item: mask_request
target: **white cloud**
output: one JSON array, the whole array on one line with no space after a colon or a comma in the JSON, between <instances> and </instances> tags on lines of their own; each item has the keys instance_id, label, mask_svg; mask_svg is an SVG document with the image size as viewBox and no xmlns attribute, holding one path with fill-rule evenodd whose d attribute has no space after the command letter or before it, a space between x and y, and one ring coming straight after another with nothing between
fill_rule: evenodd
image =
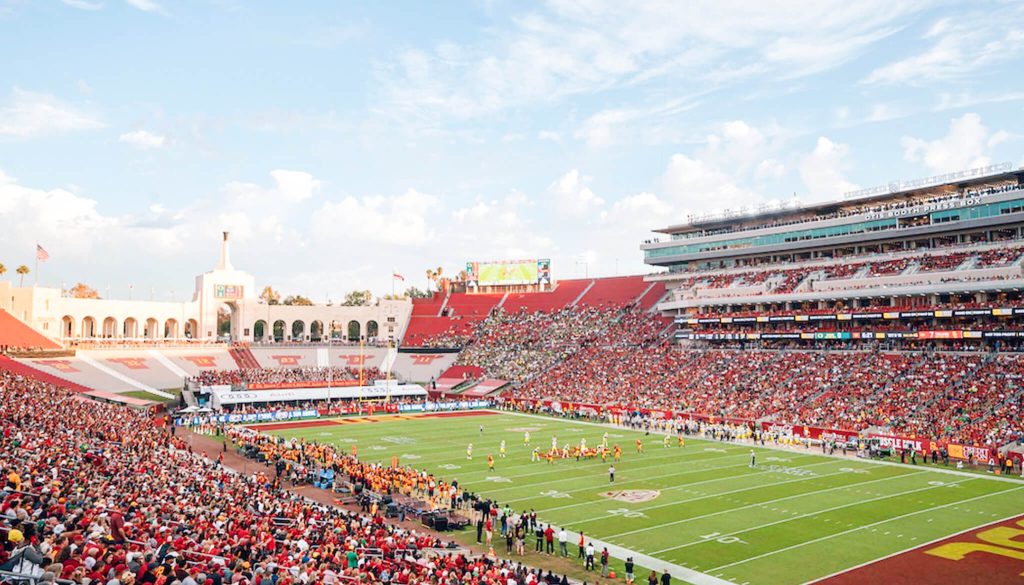
<instances>
[{"instance_id":1,"label":"white cloud","mask_svg":"<svg viewBox=\"0 0 1024 585\"><path fill-rule=\"evenodd\" d=\"M406 247L424 245L435 239L436 235L432 225L427 216L437 209L439 202L437 198L410 188L404 194L397 196L377 196L359 197L347 196L338 201L329 201L313 214L312 228L318 238L329 241L343 239L355 246L362 244L387 244Z\"/></svg>"},{"instance_id":2,"label":"white cloud","mask_svg":"<svg viewBox=\"0 0 1024 585\"><path fill-rule=\"evenodd\" d=\"M148 12L159 13L164 14L165 12L164 8L159 4L151 0L125 0L127 4L141 11Z\"/></svg>"},{"instance_id":3,"label":"white cloud","mask_svg":"<svg viewBox=\"0 0 1024 585\"><path fill-rule=\"evenodd\" d=\"M948 172L991 165L991 159L988 154L993 147L1008 139L1009 135L1004 130L992 133L983 125L980 116L975 113L967 113L962 116L951 120L947 134L940 138L931 141L907 136L902 139L905 159L912 162L920 162L935 172Z\"/></svg>"},{"instance_id":4,"label":"white cloud","mask_svg":"<svg viewBox=\"0 0 1024 585\"><path fill-rule=\"evenodd\" d=\"M761 197L737 184L735 177L707 161L693 158L683 154L674 154L661 180L666 194L675 205L678 213L716 213L729 209L733 210L754 205L761 201Z\"/></svg>"},{"instance_id":5,"label":"white cloud","mask_svg":"<svg viewBox=\"0 0 1024 585\"><path fill-rule=\"evenodd\" d=\"M844 174L848 166L846 159L849 155L849 147L844 144L836 143L823 136L818 138L814 150L801 160L799 168L800 175L809 192L810 197L814 199L834 200L842 197L843 193L858 189L858 185L848 180Z\"/></svg>"},{"instance_id":6,"label":"white cloud","mask_svg":"<svg viewBox=\"0 0 1024 585\"><path fill-rule=\"evenodd\" d=\"M864 79L864 83L897 84L912 84L934 82L947 82L964 78L995 64L1018 61L1024 53L1024 8L1021 4L1001 3L998 11L990 11L986 7L984 12L941 19L933 24L922 38L932 43L926 50L875 69Z\"/></svg>"},{"instance_id":7,"label":"white cloud","mask_svg":"<svg viewBox=\"0 0 1024 585\"><path fill-rule=\"evenodd\" d=\"M102 215L97 209L97 201L60 188L45 190L22 186L12 177L0 171L0 248L11 251L24 250L24 262L27 263L36 242L44 245L51 254L58 253L80 259L87 258L97 239L109 235L111 229L118 227L121 223L119 219Z\"/></svg>"},{"instance_id":8,"label":"white cloud","mask_svg":"<svg viewBox=\"0 0 1024 585\"><path fill-rule=\"evenodd\" d=\"M299 171L294 171L278 169L271 171L270 175L274 180L277 186L277 190L288 200L294 202L299 202L310 198L321 188L321 182L308 173Z\"/></svg>"},{"instance_id":9,"label":"white cloud","mask_svg":"<svg viewBox=\"0 0 1024 585\"><path fill-rule=\"evenodd\" d=\"M795 3L790 0L770 0L754 3L738 0L693 3L652 0L631 2L552 0L543 8L512 18L512 27L488 29L477 44L438 43L432 50L404 49L389 62L377 65L377 76L381 85L380 110L403 118L440 115L468 119L511 107L555 102L567 96L595 92L670 78L681 91L698 91L714 85L762 75L797 76L823 71L842 64L900 28L897 22L925 6L919 1L894 4L886 1Z\"/></svg>"},{"instance_id":10,"label":"white cloud","mask_svg":"<svg viewBox=\"0 0 1024 585\"><path fill-rule=\"evenodd\" d=\"M598 196L586 185L588 178L581 176L578 170L573 169L562 176L549 186L548 190L555 200L559 211L566 215L573 216L581 216L592 212L604 205L604 200Z\"/></svg>"},{"instance_id":11,"label":"white cloud","mask_svg":"<svg viewBox=\"0 0 1024 585\"><path fill-rule=\"evenodd\" d=\"M65 103L50 94L26 91L15 87L8 105L0 107L0 137L7 136L18 138L31 138L69 132L102 128L104 125L97 116L78 106Z\"/></svg>"},{"instance_id":12,"label":"white cloud","mask_svg":"<svg viewBox=\"0 0 1024 585\"><path fill-rule=\"evenodd\" d=\"M162 148L167 142L166 137L162 135L143 130L139 130L121 134L118 138L119 142L125 143L142 150L155 149Z\"/></svg>"},{"instance_id":13,"label":"white cloud","mask_svg":"<svg viewBox=\"0 0 1024 585\"><path fill-rule=\"evenodd\" d=\"M103 2L89 2L85 0L61 0L63 4L77 9L91 11L101 10L104 6Z\"/></svg>"},{"instance_id":14,"label":"white cloud","mask_svg":"<svg viewBox=\"0 0 1024 585\"><path fill-rule=\"evenodd\" d=\"M561 142L562 138L561 134L554 131L543 130L538 132L538 140L545 141L557 142Z\"/></svg>"}]
</instances>

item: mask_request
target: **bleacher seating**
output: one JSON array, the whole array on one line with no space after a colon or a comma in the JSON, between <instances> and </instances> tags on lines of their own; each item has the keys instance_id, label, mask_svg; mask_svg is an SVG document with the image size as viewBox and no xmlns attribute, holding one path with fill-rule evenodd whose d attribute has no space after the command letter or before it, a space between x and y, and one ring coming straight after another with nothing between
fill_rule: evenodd
<instances>
[{"instance_id":1,"label":"bleacher seating","mask_svg":"<svg viewBox=\"0 0 1024 585\"><path fill-rule=\"evenodd\" d=\"M595 307L610 306L624 306L633 302L649 287L648 283L644 281L642 276L626 276L607 278L595 279L594 284L579 301L578 305Z\"/></svg>"},{"instance_id":2,"label":"bleacher seating","mask_svg":"<svg viewBox=\"0 0 1024 585\"><path fill-rule=\"evenodd\" d=\"M412 300L412 316L438 316L444 303L445 295L439 292L435 292L431 297L425 298L417 298Z\"/></svg>"},{"instance_id":3,"label":"bleacher seating","mask_svg":"<svg viewBox=\"0 0 1024 585\"><path fill-rule=\"evenodd\" d=\"M451 293L447 306L445 310L447 315L458 317L464 316L481 317L485 316L501 301L504 296L503 294L484 294L462 293Z\"/></svg>"},{"instance_id":4,"label":"bleacher seating","mask_svg":"<svg viewBox=\"0 0 1024 585\"><path fill-rule=\"evenodd\" d=\"M510 294L502 307L508 314L521 311L530 312L542 311L547 312L557 311L575 301L584 290L594 281L590 279L583 279L579 280L564 280L558 281L557 285L551 292Z\"/></svg>"}]
</instances>

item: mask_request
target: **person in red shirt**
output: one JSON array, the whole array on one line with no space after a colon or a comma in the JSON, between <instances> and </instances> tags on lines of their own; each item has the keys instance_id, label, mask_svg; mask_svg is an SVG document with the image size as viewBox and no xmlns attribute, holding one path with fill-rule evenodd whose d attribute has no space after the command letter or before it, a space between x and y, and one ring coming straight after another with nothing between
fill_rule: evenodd
<instances>
[{"instance_id":1,"label":"person in red shirt","mask_svg":"<svg viewBox=\"0 0 1024 585\"><path fill-rule=\"evenodd\" d=\"M545 528L544 534L546 545L546 550L547 554L554 554L554 536L555 532L550 524Z\"/></svg>"}]
</instances>

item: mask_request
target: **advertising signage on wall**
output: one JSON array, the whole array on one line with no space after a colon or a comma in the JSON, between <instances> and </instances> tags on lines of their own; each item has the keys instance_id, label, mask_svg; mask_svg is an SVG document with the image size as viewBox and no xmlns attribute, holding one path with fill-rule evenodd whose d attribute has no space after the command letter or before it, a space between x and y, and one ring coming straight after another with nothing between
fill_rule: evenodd
<instances>
[{"instance_id":1,"label":"advertising signage on wall","mask_svg":"<svg viewBox=\"0 0 1024 585\"><path fill-rule=\"evenodd\" d=\"M235 300L243 298L243 291L244 287L239 285L215 285L214 296L219 299Z\"/></svg>"}]
</instances>

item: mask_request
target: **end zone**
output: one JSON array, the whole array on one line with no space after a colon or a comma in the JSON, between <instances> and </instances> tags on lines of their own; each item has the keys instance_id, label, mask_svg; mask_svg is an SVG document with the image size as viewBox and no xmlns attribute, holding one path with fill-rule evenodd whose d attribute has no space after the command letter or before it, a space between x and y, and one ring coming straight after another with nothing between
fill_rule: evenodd
<instances>
[{"instance_id":1,"label":"end zone","mask_svg":"<svg viewBox=\"0 0 1024 585\"><path fill-rule=\"evenodd\" d=\"M864 583L885 583L893 585L939 585L951 583L1000 585L1021 583L1024 576L1024 514L971 529L856 567L842 571L814 582L823 585L858 585Z\"/></svg>"}]
</instances>

